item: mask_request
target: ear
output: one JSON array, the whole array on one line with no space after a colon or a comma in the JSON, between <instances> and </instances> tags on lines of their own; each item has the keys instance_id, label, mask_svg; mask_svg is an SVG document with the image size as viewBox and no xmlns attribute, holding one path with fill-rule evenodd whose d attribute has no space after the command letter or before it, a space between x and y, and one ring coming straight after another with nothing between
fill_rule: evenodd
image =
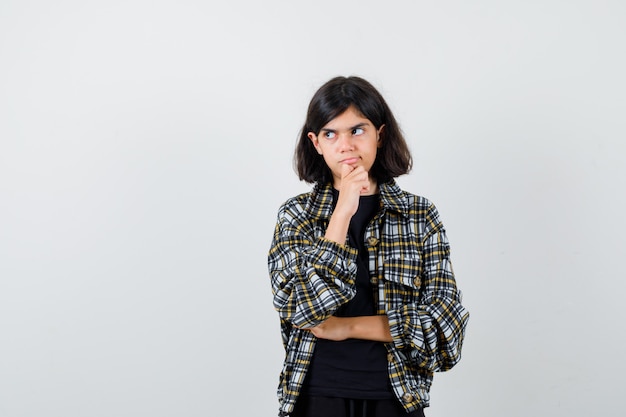
<instances>
[{"instance_id":1,"label":"ear","mask_svg":"<svg viewBox=\"0 0 626 417\"><path fill-rule=\"evenodd\" d=\"M385 126L383 123L377 131L377 147L380 148L382 147L382 139L381 134L383 131Z\"/></svg>"},{"instance_id":2,"label":"ear","mask_svg":"<svg viewBox=\"0 0 626 417\"><path fill-rule=\"evenodd\" d=\"M307 135L309 139L310 139L318 153L318 154L322 155L322 151L319 145L319 142L317 136L312 132L308 132Z\"/></svg>"}]
</instances>

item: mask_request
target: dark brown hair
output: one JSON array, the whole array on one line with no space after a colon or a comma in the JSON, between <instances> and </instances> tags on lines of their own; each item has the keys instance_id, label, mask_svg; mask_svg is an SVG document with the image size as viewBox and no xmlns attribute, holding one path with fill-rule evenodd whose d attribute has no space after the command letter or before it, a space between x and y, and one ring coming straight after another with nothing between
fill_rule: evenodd
<instances>
[{"instance_id":1,"label":"dark brown hair","mask_svg":"<svg viewBox=\"0 0 626 417\"><path fill-rule=\"evenodd\" d=\"M294 167L300 179L310 183L324 183L332 180L332 174L322 156L318 154L307 135L310 131L317 135L324 126L352 106L356 109L378 129L384 125L380 135L382 143L370 172L371 176L381 183L387 182L393 178L408 173L412 166L412 158L406 142L400 129L389 107L382 96L368 81L356 76L344 77L340 76L331 79L319 88L309 103L306 120L299 136L294 155Z\"/></svg>"}]
</instances>

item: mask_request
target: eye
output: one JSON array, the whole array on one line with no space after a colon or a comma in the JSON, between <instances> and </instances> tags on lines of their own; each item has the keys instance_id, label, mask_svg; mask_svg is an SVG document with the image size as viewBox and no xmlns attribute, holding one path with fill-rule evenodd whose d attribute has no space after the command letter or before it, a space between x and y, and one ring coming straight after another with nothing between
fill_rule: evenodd
<instances>
[{"instance_id":1,"label":"eye","mask_svg":"<svg viewBox=\"0 0 626 417\"><path fill-rule=\"evenodd\" d=\"M335 138L336 134L335 132L331 131L325 131L323 134L324 138L328 139L332 139Z\"/></svg>"},{"instance_id":2,"label":"eye","mask_svg":"<svg viewBox=\"0 0 626 417\"><path fill-rule=\"evenodd\" d=\"M362 135L364 133L364 129L362 128L355 128L352 130L352 134L355 135Z\"/></svg>"}]
</instances>

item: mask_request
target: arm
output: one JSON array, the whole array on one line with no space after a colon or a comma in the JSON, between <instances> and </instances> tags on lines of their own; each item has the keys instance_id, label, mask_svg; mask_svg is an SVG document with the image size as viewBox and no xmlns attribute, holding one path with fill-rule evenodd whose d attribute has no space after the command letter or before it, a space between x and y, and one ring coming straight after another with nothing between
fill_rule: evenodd
<instances>
[{"instance_id":1,"label":"arm","mask_svg":"<svg viewBox=\"0 0 626 417\"><path fill-rule=\"evenodd\" d=\"M342 168L342 174L339 197L335 208L326 227L324 237L316 237L314 220L308 218L304 208L306 201L291 200L280 209L268 261L274 297L274 305L283 319L300 328L316 326L333 314L340 305L344 304L355 296L356 263L357 250L345 245L350 221L358 207L360 194L368 192L375 185L370 182L367 172L361 167L354 167L344 164Z\"/></svg>"},{"instance_id":2,"label":"arm","mask_svg":"<svg viewBox=\"0 0 626 417\"><path fill-rule=\"evenodd\" d=\"M319 338L337 341L345 340L350 338L383 342L391 342L392 340L387 316L383 315L375 316L343 317L332 316L319 325L308 329L314 335Z\"/></svg>"},{"instance_id":3,"label":"arm","mask_svg":"<svg viewBox=\"0 0 626 417\"><path fill-rule=\"evenodd\" d=\"M419 367L435 371L444 371L453 367L460 359L462 345L469 314L461 303L461 292L457 289L454 275L449 258L450 250L446 234L435 207L431 205L426 216L426 225L422 240L423 251L422 256L423 268L420 298L414 303L403 305L387 312L393 343L399 349L409 350L411 357Z\"/></svg>"},{"instance_id":4,"label":"arm","mask_svg":"<svg viewBox=\"0 0 626 417\"><path fill-rule=\"evenodd\" d=\"M366 171L361 167L355 167L345 164L342 167L342 174L339 197L334 211L331 217L325 233L326 238L341 244L345 244L346 239L351 219L358 209L360 195L372 192L371 190L376 188L376 184L371 182Z\"/></svg>"},{"instance_id":5,"label":"arm","mask_svg":"<svg viewBox=\"0 0 626 417\"><path fill-rule=\"evenodd\" d=\"M356 276L356 250L323 237L316 237L312 223L309 219L304 218L304 202L292 200L280 208L272 243L268 257L268 267L270 275L274 300L274 306L281 318L298 327L309 327L317 325L332 315L338 307L351 299L355 293L354 285Z\"/></svg>"}]
</instances>

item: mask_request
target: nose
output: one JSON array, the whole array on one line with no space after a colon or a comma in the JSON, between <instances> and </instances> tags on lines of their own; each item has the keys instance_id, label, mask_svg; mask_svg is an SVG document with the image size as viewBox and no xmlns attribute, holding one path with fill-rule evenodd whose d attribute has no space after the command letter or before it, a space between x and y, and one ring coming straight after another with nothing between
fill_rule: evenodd
<instances>
[{"instance_id":1,"label":"nose","mask_svg":"<svg viewBox=\"0 0 626 417\"><path fill-rule=\"evenodd\" d=\"M350 151L354 149L354 147L353 136L349 133L341 133L343 134L339 134L337 143L340 151Z\"/></svg>"}]
</instances>

